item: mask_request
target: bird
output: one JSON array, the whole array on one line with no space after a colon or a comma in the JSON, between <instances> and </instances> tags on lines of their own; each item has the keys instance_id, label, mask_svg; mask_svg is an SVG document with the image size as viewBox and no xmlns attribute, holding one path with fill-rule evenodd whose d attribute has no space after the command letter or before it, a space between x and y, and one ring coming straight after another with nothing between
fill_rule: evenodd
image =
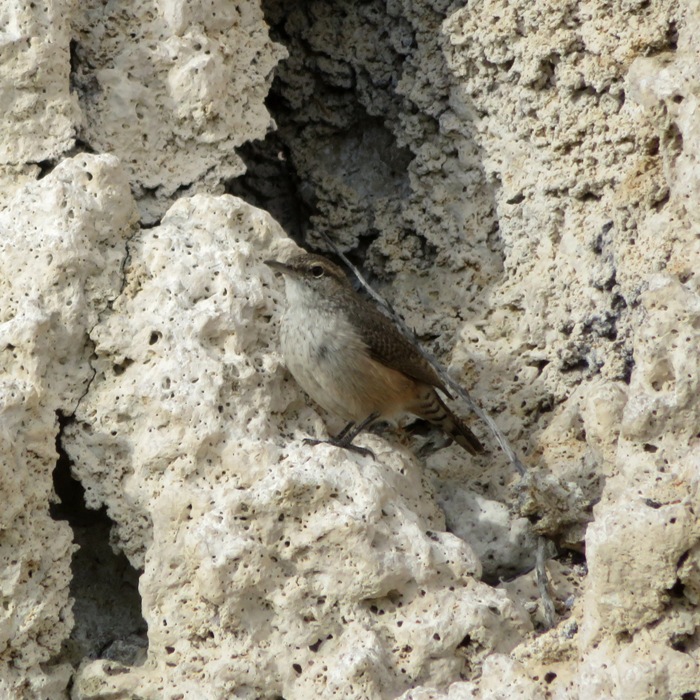
<instances>
[{"instance_id":1,"label":"bird","mask_svg":"<svg viewBox=\"0 0 700 700\"><path fill-rule=\"evenodd\" d=\"M343 269L321 255L304 251L292 253L285 261L266 260L265 264L284 275L286 306L280 322L280 346L288 369L298 384L313 400L327 411L349 421L344 429L329 440L306 440L313 444L325 442L363 454L374 455L370 450L351 444L358 434L377 420L392 422L406 414L411 414L437 427L472 455L483 452L483 446L467 425L449 409L436 390L450 395L436 371L416 347L376 305L356 292Z\"/></svg>"}]
</instances>

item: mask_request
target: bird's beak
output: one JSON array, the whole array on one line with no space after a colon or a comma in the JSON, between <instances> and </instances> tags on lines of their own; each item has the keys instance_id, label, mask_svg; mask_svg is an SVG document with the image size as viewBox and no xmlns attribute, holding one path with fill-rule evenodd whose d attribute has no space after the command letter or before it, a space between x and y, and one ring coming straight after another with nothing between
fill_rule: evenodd
<instances>
[{"instance_id":1,"label":"bird's beak","mask_svg":"<svg viewBox=\"0 0 700 700\"><path fill-rule=\"evenodd\" d=\"M263 262L274 270L285 274L290 272L290 267L286 264L279 261L273 260L266 260Z\"/></svg>"}]
</instances>

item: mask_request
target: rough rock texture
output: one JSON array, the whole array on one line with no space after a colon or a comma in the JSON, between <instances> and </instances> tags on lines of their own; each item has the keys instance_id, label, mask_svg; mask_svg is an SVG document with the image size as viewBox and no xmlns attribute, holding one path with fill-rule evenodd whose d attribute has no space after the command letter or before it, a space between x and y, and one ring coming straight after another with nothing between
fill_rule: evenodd
<instances>
[{"instance_id":1,"label":"rough rock texture","mask_svg":"<svg viewBox=\"0 0 700 700\"><path fill-rule=\"evenodd\" d=\"M71 3L50 0L40 3L11 2L6 0L0 6L0 114L0 164L22 165L56 158L73 145L81 117L76 95L70 93L69 78L70 73L69 46L71 34L69 7Z\"/></svg>"},{"instance_id":2,"label":"rough rock texture","mask_svg":"<svg viewBox=\"0 0 700 700\"><path fill-rule=\"evenodd\" d=\"M222 187L222 180L241 174L245 169L234 149L250 139L263 138L273 123L264 105L273 67L286 54L281 46L270 42L258 2L216 1L199 3L165 0L153 3L51 2L20 9L8 2L7 40L0 55L5 71L2 78L3 134L0 161L10 163L55 159L79 137L84 146L96 152L110 152L121 158L146 223L161 217L175 195Z\"/></svg>"},{"instance_id":3,"label":"rough rock texture","mask_svg":"<svg viewBox=\"0 0 700 700\"><path fill-rule=\"evenodd\" d=\"M90 502L107 504L116 526L116 542L143 571L140 588L149 629L150 659L139 671L99 680L103 662L87 667L77 687L82 697L99 697L110 689L173 693L193 682L191 671L203 662L210 694L223 697L234 691L303 699L332 686L341 694L396 695L411 678L445 683L463 670L465 659L458 646L468 634L483 650L510 650L530 627L528 617L500 592L474 580L481 567L465 542L444 531L444 521L432 498L422 498L428 488L420 463L378 441L378 462L324 447L314 456L293 434L314 419L279 362L275 329L279 308L272 273L260 260L281 255L288 241L269 217L236 199L197 196L174 205L160 224L132 239L123 292L93 331L96 375L63 440Z\"/></svg>"},{"instance_id":4,"label":"rough rock texture","mask_svg":"<svg viewBox=\"0 0 700 700\"><path fill-rule=\"evenodd\" d=\"M0 215L0 394L2 477L0 484L3 506L0 516L0 572L2 608L0 615L0 696L5 697L58 697L70 679L70 668L64 664L49 664L70 634L73 621L69 593L72 533L68 524L51 521L48 504L53 500L52 473L56 464L55 437L58 431L57 411L67 415L74 411L94 375L88 360L93 350L87 334L122 286L120 269L125 253L125 242L137 218L128 183L116 157L83 155L62 163L47 177L21 188Z\"/></svg>"},{"instance_id":5,"label":"rough rock texture","mask_svg":"<svg viewBox=\"0 0 700 700\"><path fill-rule=\"evenodd\" d=\"M1 48L0 255L0 489L5 507L0 518L0 696L11 698L450 698L692 698L700 694L700 297L696 270L700 269L700 3L497 1L462 4L432 0L252 2L4 5ZM236 147L266 134L275 120L279 131L245 152L252 173L233 186L287 222L283 194L294 181L302 207L287 214L304 244L323 247L322 232L354 258L424 340L497 421L529 467L521 480L482 426L476 428L490 450L477 460L452 446L420 460L401 431L361 436L377 460L302 441L341 427L304 398L276 354L282 287L262 261L295 247L268 213L222 192L226 180L244 171ZM57 436L90 508L104 508L112 522L111 543L137 570L147 641L118 626L94 631L73 621L73 611L89 608L70 566L74 540L67 522L50 520ZM531 568L538 535L548 537L548 573L558 624L544 633L541 597Z\"/></svg>"}]
</instances>

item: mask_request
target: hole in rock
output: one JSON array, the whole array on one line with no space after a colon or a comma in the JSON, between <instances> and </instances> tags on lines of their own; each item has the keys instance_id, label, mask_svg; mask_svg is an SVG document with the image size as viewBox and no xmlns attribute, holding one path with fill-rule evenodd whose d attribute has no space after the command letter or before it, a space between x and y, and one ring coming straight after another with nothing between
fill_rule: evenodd
<instances>
[{"instance_id":1,"label":"hole in rock","mask_svg":"<svg viewBox=\"0 0 700 700\"><path fill-rule=\"evenodd\" d=\"M674 154L680 154L683 150L683 137L682 133L676 124L672 123L667 128L663 135L663 140L668 150Z\"/></svg>"},{"instance_id":2,"label":"hole in rock","mask_svg":"<svg viewBox=\"0 0 700 700\"><path fill-rule=\"evenodd\" d=\"M56 163L50 160L46 160L35 163L39 168L39 172L37 176L37 180L43 179L52 172L56 164Z\"/></svg>"},{"instance_id":3,"label":"hole in rock","mask_svg":"<svg viewBox=\"0 0 700 700\"><path fill-rule=\"evenodd\" d=\"M50 514L53 519L67 521L73 530L75 543L80 547L73 555L72 566L71 596L74 600L73 611L75 623L69 639L64 642L60 660L76 666L85 659L106 658L130 665L140 664L145 660L147 645L147 625L141 614L141 600L138 589L139 572L132 567L124 554L114 552L108 542L112 523L104 507L97 511L86 507L84 486L71 474L72 463L61 442L63 431L74 419L58 411L59 431L56 441L58 459L52 476L58 502L50 505Z\"/></svg>"},{"instance_id":4,"label":"hole in rock","mask_svg":"<svg viewBox=\"0 0 700 700\"><path fill-rule=\"evenodd\" d=\"M585 570L587 566L586 556L584 551L573 549L563 549L560 555L555 557L561 564L571 567L581 567Z\"/></svg>"},{"instance_id":5,"label":"hole in rock","mask_svg":"<svg viewBox=\"0 0 700 700\"><path fill-rule=\"evenodd\" d=\"M669 49L673 50L677 49L678 45L678 38L679 34L677 25L675 21L669 23L666 34L666 38L667 44ZM694 693L692 697L695 697Z\"/></svg>"},{"instance_id":6,"label":"hole in rock","mask_svg":"<svg viewBox=\"0 0 700 700\"><path fill-rule=\"evenodd\" d=\"M227 192L241 198L250 204L269 212L273 217L298 244L302 242L313 204L305 193L294 166L289 157L288 149L277 132L271 132L265 139L248 143L240 147L237 152L246 164L247 172L229 183ZM274 114L271 104L275 102L268 99L268 109Z\"/></svg>"},{"instance_id":7,"label":"hole in rock","mask_svg":"<svg viewBox=\"0 0 700 700\"><path fill-rule=\"evenodd\" d=\"M580 371L584 371L589 368L589 364L586 358L581 356L577 356L573 356L565 359L561 362L560 371L564 373Z\"/></svg>"},{"instance_id":8,"label":"hole in rock","mask_svg":"<svg viewBox=\"0 0 700 700\"><path fill-rule=\"evenodd\" d=\"M472 641L470 635L466 635L457 646L457 648L464 648L468 647L471 643Z\"/></svg>"},{"instance_id":9,"label":"hole in rock","mask_svg":"<svg viewBox=\"0 0 700 700\"><path fill-rule=\"evenodd\" d=\"M264 0L261 4L273 40L285 46L290 56L279 64L265 105L278 126L263 140L249 144L237 150L247 165L247 172L229 184L227 191L269 211L297 243L303 243L311 229L329 234L346 250L354 249L353 263L362 264L372 242L381 233L374 224L381 218L382 226L399 221L400 202L410 195L408 168L413 156L409 149L398 145L392 129L404 99L395 89L405 68L405 52L416 42L409 22L398 23L379 7L371 8L363 4L323 1L313 3ZM395 29L393 43L385 30L392 22ZM361 32L364 51L358 51L357 32Z\"/></svg>"},{"instance_id":10,"label":"hole in rock","mask_svg":"<svg viewBox=\"0 0 700 700\"><path fill-rule=\"evenodd\" d=\"M686 550L680 557L676 565L676 568L680 568L685 563L689 556L690 552L690 550Z\"/></svg>"},{"instance_id":11,"label":"hole in rock","mask_svg":"<svg viewBox=\"0 0 700 700\"><path fill-rule=\"evenodd\" d=\"M594 201L596 202L602 200L602 195L593 192L589 190L582 194L577 197L578 201L587 202Z\"/></svg>"},{"instance_id":12,"label":"hole in rock","mask_svg":"<svg viewBox=\"0 0 700 700\"><path fill-rule=\"evenodd\" d=\"M623 357L624 361L624 366L622 371L619 377L614 378L618 378L626 384L629 385L631 381L631 377L633 370L635 366L635 362L632 350L630 349L625 353Z\"/></svg>"},{"instance_id":13,"label":"hole in rock","mask_svg":"<svg viewBox=\"0 0 700 700\"><path fill-rule=\"evenodd\" d=\"M627 303L624 297L620 294L615 294L612 299L611 303L611 307L613 311L618 312L627 308Z\"/></svg>"},{"instance_id":14,"label":"hole in rock","mask_svg":"<svg viewBox=\"0 0 700 700\"><path fill-rule=\"evenodd\" d=\"M681 633L675 633L670 636L669 645L673 650L684 653L692 653L697 647L697 639L695 634Z\"/></svg>"},{"instance_id":15,"label":"hole in rock","mask_svg":"<svg viewBox=\"0 0 700 700\"><path fill-rule=\"evenodd\" d=\"M133 360L129 358L125 358L122 363L118 363L113 365L113 371L116 376L120 376L129 366L133 364Z\"/></svg>"},{"instance_id":16,"label":"hole in rock","mask_svg":"<svg viewBox=\"0 0 700 700\"><path fill-rule=\"evenodd\" d=\"M667 591L671 598L682 598L684 594L685 587L681 580L677 579L673 586L669 589Z\"/></svg>"}]
</instances>

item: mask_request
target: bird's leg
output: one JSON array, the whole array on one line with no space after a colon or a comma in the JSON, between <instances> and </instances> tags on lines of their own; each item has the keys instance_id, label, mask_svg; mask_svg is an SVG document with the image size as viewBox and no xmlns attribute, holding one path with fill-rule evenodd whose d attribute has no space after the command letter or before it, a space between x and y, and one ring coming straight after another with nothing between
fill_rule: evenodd
<instances>
[{"instance_id":1,"label":"bird's leg","mask_svg":"<svg viewBox=\"0 0 700 700\"><path fill-rule=\"evenodd\" d=\"M305 439L304 442L312 445L323 443L329 444L355 452L362 455L367 455L375 459L374 453L369 449L353 445L352 442L356 436L373 422L381 415L377 412L375 412L359 423L351 422L336 436L327 440Z\"/></svg>"},{"instance_id":2,"label":"bird's leg","mask_svg":"<svg viewBox=\"0 0 700 700\"><path fill-rule=\"evenodd\" d=\"M304 438L304 443L314 445L323 443L332 444L338 446L344 446L343 442L348 434L355 425L355 421L350 421L337 435L327 440L321 440L309 438Z\"/></svg>"},{"instance_id":3,"label":"bird's leg","mask_svg":"<svg viewBox=\"0 0 700 700\"><path fill-rule=\"evenodd\" d=\"M342 441L345 437L355 425L355 421L350 421L337 435L332 438L336 441Z\"/></svg>"},{"instance_id":4,"label":"bird's leg","mask_svg":"<svg viewBox=\"0 0 700 700\"><path fill-rule=\"evenodd\" d=\"M349 447L356 436L363 430L376 420L380 415L379 411L370 414L367 418L357 424L351 423L342 430L334 439L340 446Z\"/></svg>"}]
</instances>

